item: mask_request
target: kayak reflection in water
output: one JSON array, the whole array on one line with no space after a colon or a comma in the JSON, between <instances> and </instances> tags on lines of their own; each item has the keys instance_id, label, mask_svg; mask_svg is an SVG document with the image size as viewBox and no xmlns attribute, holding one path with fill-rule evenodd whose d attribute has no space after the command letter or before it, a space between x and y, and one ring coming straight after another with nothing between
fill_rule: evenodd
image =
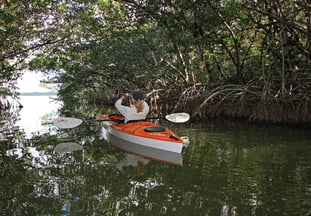
<instances>
[{"instance_id":1,"label":"kayak reflection in water","mask_svg":"<svg viewBox=\"0 0 311 216\"><path fill-rule=\"evenodd\" d=\"M143 93L139 91L134 91L131 96L128 92L127 94L123 95L115 102L115 106L119 112L123 115L125 119L124 123L126 123L130 121L143 120L145 119L149 112L149 108L148 104L144 101L143 97ZM132 100L131 101L130 106L128 106L122 105L122 101L128 96L130 96Z\"/></svg>"},{"instance_id":2,"label":"kayak reflection in water","mask_svg":"<svg viewBox=\"0 0 311 216\"><path fill-rule=\"evenodd\" d=\"M123 160L116 164L116 168L123 174L127 176L139 176L143 175L144 171L144 167L148 164L150 160L133 154L126 154Z\"/></svg>"}]
</instances>

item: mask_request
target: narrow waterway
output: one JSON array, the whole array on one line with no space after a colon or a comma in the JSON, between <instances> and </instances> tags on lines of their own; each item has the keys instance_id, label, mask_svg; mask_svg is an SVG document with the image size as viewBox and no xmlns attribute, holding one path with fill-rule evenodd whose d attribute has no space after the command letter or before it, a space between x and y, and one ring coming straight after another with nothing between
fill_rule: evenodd
<instances>
[{"instance_id":1,"label":"narrow waterway","mask_svg":"<svg viewBox=\"0 0 311 216\"><path fill-rule=\"evenodd\" d=\"M48 126L44 124L50 121L58 116L58 109L62 103L55 100L56 95L52 96L21 96L20 102L23 107L19 113L19 119L16 124L19 128L25 132L26 137L30 138L34 134L39 133L43 133L47 132Z\"/></svg>"},{"instance_id":2,"label":"narrow waterway","mask_svg":"<svg viewBox=\"0 0 311 216\"><path fill-rule=\"evenodd\" d=\"M76 128L60 130L47 122L59 115L58 111L62 104L56 103L49 97L44 96L36 97L21 97L24 107L20 113L20 120L16 122L15 129L5 134L5 125L1 125L0 158L0 209L1 215L188 215L277 215L311 215L311 136L309 130L301 128L258 125L225 121L201 122L190 122L181 124L175 124L162 120L158 123L171 129L181 136L188 136L190 142L178 159L182 166L143 158L123 152L107 143L102 137L101 124L97 122L89 123L85 122ZM111 113L111 107L100 109ZM86 114L92 109L79 111Z\"/></svg>"}]
</instances>

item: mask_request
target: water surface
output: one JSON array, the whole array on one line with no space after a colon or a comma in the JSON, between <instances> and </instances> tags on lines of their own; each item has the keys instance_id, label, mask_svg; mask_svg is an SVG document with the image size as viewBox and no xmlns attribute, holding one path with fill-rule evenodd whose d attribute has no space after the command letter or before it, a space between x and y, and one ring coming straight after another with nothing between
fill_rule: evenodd
<instances>
[{"instance_id":1,"label":"water surface","mask_svg":"<svg viewBox=\"0 0 311 216\"><path fill-rule=\"evenodd\" d=\"M19 113L19 119L16 124L20 129L24 131L27 137L31 137L33 133L44 132L47 127L43 123L47 123L52 119L58 117L58 109L62 103L55 100L55 96L21 96L20 102L23 107Z\"/></svg>"},{"instance_id":2,"label":"water surface","mask_svg":"<svg viewBox=\"0 0 311 216\"><path fill-rule=\"evenodd\" d=\"M184 151L182 155L183 166L177 166L128 154L112 146L102 139L100 123L85 123L74 129L59 130L48 125L37 128L42 132L26 135L26 128L2 140L0 144L1 151L0 160L1 174L0 183L0 212L5 215L199 215L311 215L311 150L310 135L308 129L271 126L256 126L252 124L222 121L176 124L169 123L162 120L160 124L168 127L180 135L190 136L190 144ZM58 144L73 143L82 147L71 151L54 149ZM34 122L43 118L37 111L22 118ZM50 115L46 107L44 115ZM54 108L49 111L56 116Z\"/></svg>"}]
</instances>

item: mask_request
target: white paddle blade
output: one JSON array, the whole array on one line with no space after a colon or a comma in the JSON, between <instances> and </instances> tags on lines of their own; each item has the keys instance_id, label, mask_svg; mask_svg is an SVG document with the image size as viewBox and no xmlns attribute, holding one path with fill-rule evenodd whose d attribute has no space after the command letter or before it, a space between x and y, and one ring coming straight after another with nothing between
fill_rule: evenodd
<instances>
[{"instance_id":1,"label":"white paddle blade","mask_svg":"<svg viewBox=\"0 0 311 216\"><path fill-rule=\"evenodd\" d=\"M52 122L56 127L61 128L73 128L78 126L84 122L80 119L69 117L59 117L61 118L54 119Z\"/></svg>"},{"instance_id":2,"label":"white paddle blade","mask_svg":"<svg viewBox=\"0 0 311 216\"><path fill-rule=\"evenodd\" d=\"M172 113L174 114L169 114L165 116L166 119L172 122L178 123L182 123L186 122L190 119L190 115L187 113Z\"/></svg>"},{"instance_id":3,"label":"white paddle blade","mask_svg":"<svg viewBox=\"0 0 311 216\"><path fill-rule=\"evenodd\" d=\"M68 152L77 151L83 149L83 146L80 145L76 143L72 142L69 142L65 143L61 143L55 146L54 151L58 153Z\"/></svg>"}]
</instances>

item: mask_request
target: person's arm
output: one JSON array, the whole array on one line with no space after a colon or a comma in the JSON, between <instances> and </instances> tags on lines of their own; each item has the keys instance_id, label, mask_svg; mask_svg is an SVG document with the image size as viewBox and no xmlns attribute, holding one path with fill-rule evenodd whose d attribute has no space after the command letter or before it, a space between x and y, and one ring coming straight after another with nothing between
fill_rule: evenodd
<instances>
[{"instance_id":1,"label":"person's arm","mask_svg":"<svg viewBox=\"0 0 311 216\"><path fill-rule=\"evenodd\" d=\"M125 96L121 96L115 103L115 106L120 113L124 116L126 116L126 106L124 106L123 107L122 102L125 98Z\"/></svg>"},{"instance_id":2,"label":"person's arm","mask_svg":"<svg viewBox=\"0 0 311 216\"><path fill-rule=\"evenodd\" d=\"M149 112L149 106L144 100L143 103L143 108L144 106L143 111L144 115L147 116Z\"/></svg>"}]
</instances>

